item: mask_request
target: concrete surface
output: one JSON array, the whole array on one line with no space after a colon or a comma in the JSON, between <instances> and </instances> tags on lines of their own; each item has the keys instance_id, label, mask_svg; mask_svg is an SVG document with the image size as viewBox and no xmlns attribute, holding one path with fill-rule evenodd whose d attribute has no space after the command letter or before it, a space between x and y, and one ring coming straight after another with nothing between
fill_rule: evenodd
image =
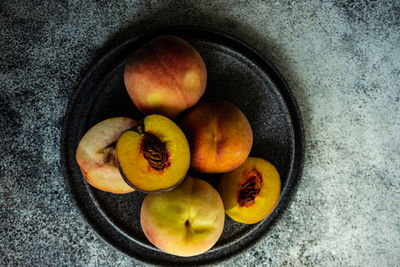
<instances>
[{"instance_id":1,"label":"concrete surface","mask_svg":"<svg viewBox=\"0 0 400 267\"><path fill-rule=\"evenodd\" d=\"M64 1L15 1L0 1L0 165L0 265L47 266L73 265L78 266L114 265L127 266L140 263L117 251L98 238L84 222L68 195L60 165L59 146L63 116L74 90L91 65L110 49L133 34L160 26L182 24L209 26L231 34L253 46L270 60L282 73L297 99L303 117L306 134L306 158L303 178L290 206L266 238L249 251L227 262L228 266L397 266L400 262L400 65L400 6L398 1L322 1L183 1Z\"/></svg>"}]
</instances>

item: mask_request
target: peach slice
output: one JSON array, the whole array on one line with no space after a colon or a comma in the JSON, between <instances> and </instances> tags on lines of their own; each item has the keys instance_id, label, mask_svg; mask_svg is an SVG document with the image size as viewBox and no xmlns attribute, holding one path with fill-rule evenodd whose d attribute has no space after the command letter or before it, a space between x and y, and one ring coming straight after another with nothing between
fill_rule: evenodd
<instances>
[{"instance_id":1,"label":"peach slice","mask_svg":"<svg viewBox=\"0 0 400 267\"><path fill-rule=\"evenodd\" d=\"M135 120L125 117L115 117L100 122L91 128L82 138L76 150L76 160L81 169L84 177L89 184L98 189L109 192L116 193L128 193L134 191L123 179L117 167L115 155L115 143L122 133L137 124Z\"/></svg>"},{"instance_id":2,"label":"peach slice","mask_svg":"<svg viewBox=\"0 0 400 267\"><path fill-rule=\"evenodd\" d=\"M241 165L247 158L250 152L253 141L253 136L251 127L245 115L235 106L227 102L200 102L184 116L180 124L189 141L191 152L191 166L197 170L206 173L222 173L232 171Z\"/></svg>"},{"instance_id":3,"label":"peach slice","mask_svg":"<svg viewBox=\"0 0 400 267\"><path fill-rule=\"evenodd\" d=\"M168 118L161 115L154 114L145 117L137 126L123 133L117 141L116 149L117 161L121 174L128 184L137 189L146 192L152 192L170 189L178 184L185 177L190 165L190 152L188 143L184 134L178 126Z\"/></svg>"},{"instance_id":4,"label":"peach slice","mask_svg":"<svg viewBox=\"0 0 400 267\"><path fill-rule=\"evenodd\" d=\"M249 157L244 164L232 172L223 175L219 185L219 192L224 203L225 211L233 220L247 224L253 224L259 222L270 214L276 205L279 199L281 182L280 177L275 167L269 162L263 159L254 157Z\"/></svg>"},{"instance_id":5,"label":"peach slice","mask_svg":"<svg viewBox=\"0 0 400 267\"><path fill-rule=\"evenodd\" d=\"M221 198L216 190L209 184L205 181L188 176L178 187L170 191L157 194L151 194L147 195L143 202L141 209L141 226L146 236L150 242L164 252L175 255L187 257L200 254L210 249L217 241L221 235L223 230L225 217L223 204Z\"/></svg>"},{"instance_id":6,"label":"peach slice","mask_svg":"<svg viewBox=\"0 0 400 267\"><path fill-rule=\"evenodd\" d=\"M206 87L207 73L205 64L199 53L189 43L182 39L175 36L165 35L156 38L137 51L129 58L124 71L124 81L127 91L137 108L142 112L146 114L161 114L171 118L175 117L182 111L196 104L204 92Z\"/></svg>"}]
</instances>

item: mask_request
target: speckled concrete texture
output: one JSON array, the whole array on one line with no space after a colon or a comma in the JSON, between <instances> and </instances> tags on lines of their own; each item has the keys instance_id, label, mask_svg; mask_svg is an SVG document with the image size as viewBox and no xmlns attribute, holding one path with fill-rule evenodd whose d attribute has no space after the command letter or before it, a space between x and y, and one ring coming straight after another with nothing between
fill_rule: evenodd
<instances>
[{"instance_id":1,"label":"speckled concrete texture","mask_svg":"<svg viewBox=\"0 0 400 267\"><path fill-rule=\"evenodd\" d=\"M74 206L64 183L60 163L60 135L64 114L75 88L91 66L110 49L134 34L161 26L183 24L208 26L231 34L256 48L277 67L287 81L297 99L303 117L306 134L306 158L303 177L291 204L266 238L250 250L226 263L230 266L397 266L400 261L400 18L400 3L396 1L371 1L367 4L362 1L233 1L103 1L7 1L0 1L0 179L0 265L51 266L69 265L80 266L129 266L140 263L117 251L100 239L85 223Z\"/></svg>"}]
</instances>

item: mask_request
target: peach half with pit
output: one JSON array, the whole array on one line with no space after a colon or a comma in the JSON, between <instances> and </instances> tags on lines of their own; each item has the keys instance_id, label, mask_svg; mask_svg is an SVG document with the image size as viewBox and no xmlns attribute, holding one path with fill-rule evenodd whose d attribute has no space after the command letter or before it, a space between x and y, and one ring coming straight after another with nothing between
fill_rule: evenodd
<instances>
[{"instance_id":1,"label":"peach half with pit","mask_svg":"<svg viewBox=\"0 0 400 267\"><path fill-rule=\"evenodd\" d=\"M117 162L122 176L128 184L134 188L144 192L151 192L167 190L172 188L181 182L185 177L190 165L190 152L188 143L184 134L178 126L171 120L164 116L156 114L152 114L147 116L134 127L124 132L117 141L116 148Z\"/></svg>"},{"instance_id":2,"label":"peach half with pit","mask_svg":"<svg viewBox=\"0 0 400 267\"><path fill-rule=\"evenodd\" d=\"M205 91L207 78L207 73L205 64L202 58L195 48L186 41L178 37L169 35L163 35L152 40L131 55L126 64L124 72L124 81L127 92L138 109L145 114L161 114L171 118L175 117L182 111L196 104Z\"/></svg>"},{"instance_id":3,"label":"peach half with pit","mask_svg":"<svg viewBox=\"0 0 400 267\"><path fill-rule=\"evenodd\" d=\"M281 185L280 177L275 167L269 162L261 158L253 157L249 157L244 164L232 172L223 175L219 185L219 192L224 203L225 211L233 220L247 224L253 224L259 222L271 213L279 200Z\"/></svg>"},{"instance_id":4,"label":"peach half with pit","mask_svg":"<svg viewBox=\"0 0 400 267\"><path fill-rule=\"evenodd\" d=\"M206 173L223 173L231 171L239 167L247 158L252 147L253 139L252 129L246 117L239 108L227 102L219 101L214 102L200 102L187 113L183 118L180 125L187 137L190 145L191 153L191 166L198 171Z\"/></svg>"},{"instance_id":5,"label":"peach half with pit","mask_svg":"<svg viewBox=\"0 0 400 267\"><path fill-rule=\"evenodd\" d=\"M76 160L81 170L84 177L89 184L98 189L109 192L116 193L128 193L134 191L123 179L117 167L115 152L115 144L122 133L131 128L138 123L134 120L126 117L115 117L100 122L93 126L81 139L76 151Z\"/></svg>"},{"instance_id":6,"label":"peach half with pit","mask_svg":"<svg viewBox=\"0 0 400 267\"><path fill-rule=\"evenodd\" d=\"M216 190L209 184L206 181L188 176L180 185L171 191L154 194L148 194L142 203L140 219L142 228L149 241L155 246L166 253L186 257L200 254L210 249L217 242L223 231L225 216L223 204L221 198Z\"/></svg>"}]
</instances>

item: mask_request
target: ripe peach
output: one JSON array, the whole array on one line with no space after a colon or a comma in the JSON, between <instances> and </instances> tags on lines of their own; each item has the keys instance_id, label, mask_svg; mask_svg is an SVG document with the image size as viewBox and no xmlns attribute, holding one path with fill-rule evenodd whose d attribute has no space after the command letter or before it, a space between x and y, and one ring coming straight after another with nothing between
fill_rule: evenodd
<instances>
[{"instance_id":1,"label":"ripe peach","mask_svg":"<svg viewBox=\"0 0 400 267\"><path fill-rule=\"evenodd\" d=\"M84 177L90 185L104 191L115 193L128 193L135 190L125 182L121 176L116 163L115 152L115 143L122 133L128 129L136 125L136 121L132 119L124 117L116 117L102 121L91 128L82 138L76 150L76 160L81 169Z\"/></svg>"},{"instance_id":2,"label":"ripe peach","mask_svg":"<svg viewBox=\"0 0 400 267\"><path fill-rule=\"evenodd\" d=\"M235 106L226 102L203 102L198 104L184 116L180 124L189 141L191 152L191 166L197 170L206 173L222 173L232 171L241 165L247 158L251 149L253 140L253 136L250 124L244 114Z\"/></svg>"},{"instance_id":3,"label":"ripe peach","mask_svg":"<svg viewBox=\"0 0 400 267\"><path fill-rule=\"evenodd\" d=\"M249 157L246 162L237 169L232 172L223 175L219 185L219 192L224 203L225 211L233 220L248 224L253 224L260 221L269 215L276 205L279 199L281 182L280 177L275 167L267 161L261 158Z\"/></svg>"},{"instance_id":4,"label":"ripe peach","mask_svg":"<svg viewBox=\"0 0 400 267\"><path fill-rule=\"evenodd\" d=\"M223 203L217 191L209 184L205 181L188 176L178 187L170 191L157 194L151 194L147 195L143 202L140 215L142 229L150 242L164 252L180 256L193 256L204 252L210 249L217 241L222 234L225 217Z\"/></svg>"},{"instance_id":5,"label":"ripe peach","mask_svg":"<svg viewBox=\"0 0 400 267\"><path fill-rule=\"evenodd\" d=\"M145 114L161 114L172 118L178 115L182 111L194 105L204 93L206 85L207 75L205 64L199 53L189 43L182 39L174 36L165 35L156 38L134 53L127 62L124 73L124 80L127 91L137 108Z\"/></svg>"},{"instance_id":6,"label":"ripe peach","mask_svg":"<svg viewBox=\"0 0 400 267\"><path fill-rule=\"evenodd\" d=\"M189 146L186 137L178 126L168 118L161 115L154 114L146 117L133 128L123 133L117 141L116 149L117 161L121 174L128 184L137 189L146 192L152 192L170 189L179 183L185 177L190 165L190 155Z\"/></svg>"}]
</instances>

